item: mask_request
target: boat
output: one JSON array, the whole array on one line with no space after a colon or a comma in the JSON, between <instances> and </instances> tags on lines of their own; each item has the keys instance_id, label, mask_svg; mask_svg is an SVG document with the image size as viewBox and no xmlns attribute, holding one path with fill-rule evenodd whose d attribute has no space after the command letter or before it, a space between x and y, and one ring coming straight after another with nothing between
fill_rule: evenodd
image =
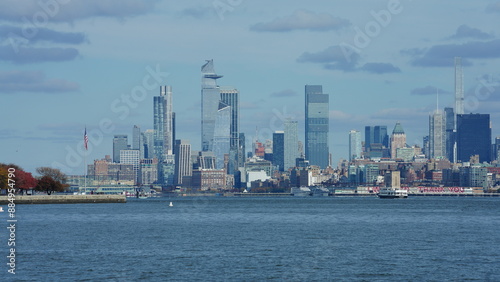
<instances>
[{"instance_id":1,"label":"boat","mask_svg":"<svg viewBox=\"0 0 500 282\"><path fill-rule=\"evenodd\" d=\"M383 188L379 191L378 196L380 198L407 198L408 196L408 191L404 189L396 188Z\"/></svg>"},{"instance_id":2,"label":"boat","mask_svg":"<svg viewBox=\"0 0 500 282\"><path fill-rule=\"evenodd\" d=\"M4 212L3 207L0 206L0 212Z\"/></svg>"},{"instance_id":3,"label":"boat","mask_svg":"<svg viewBox=\"0 0 500 282\"><path fill-rule=\"evenodd\" d=\"M301 197L311 196L312 192L311 192L310 188L302 186L300 187L292 187L291 190L291 195Z\"/></svg>"},{"instance_id":4,"label":"boat","mask_svg":"<svg viewBox=\"0 0 500 282\"><path fill-rule=\"evenodd\" d=\"M169 204L169 207L173 207L173 203L171 201Z\"/></svg>"}]
</instances>

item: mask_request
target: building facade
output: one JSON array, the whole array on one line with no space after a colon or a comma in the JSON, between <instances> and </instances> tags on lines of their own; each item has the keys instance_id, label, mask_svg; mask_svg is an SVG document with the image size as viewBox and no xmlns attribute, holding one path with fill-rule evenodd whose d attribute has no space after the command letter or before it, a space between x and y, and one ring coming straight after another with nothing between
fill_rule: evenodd
<instances>
[{"instance_id":1,"label":"building facade","mask_svg":"<svg viewBox=\"0 0 500 282\"><path fill-rule=\"evenodd\" d=\"M305 156L311 165L316 165L322 168L326 168L329 164L329 95L323 93L322 86L320 85L305 85ZM287 165L286 160L284 165Z\"/></svg>"},{"instance_id":2,"label":"building facade","mask_svg":"<svg viewBox=\"0 0 500 282\"><path fill-rule=\"evenodd\" d=\"M120 151L129 149L128 146L128 136L126 135L114 135L113 142L113 162L118 163L120 163Z\"/></svg>"},{"instance_id":3,"label":"building facade","mask_svg":"<svg viewBox=\"0 0 500 282\"><path fill-rule=\"evenodd\" d=\"M300 157L298 149L298 121L285 120L284 123L284 170L287 170L291 167L295 167L296 159Z\"/></svg>"},{"instance_id":4,"label":"building facade","mask_svg":"<svg viewBox=\"0 0 500 282\"><path fill-rule=\"evenodd\" d=\"M478 155L480 162L491 162L491 151L492 143L491 139L490 114L457 114L457 159L461 162L468 162L472 156Z\"/></svg>"},{"instance_id":5,"label":"building facade","mask_svg":"<svg viewBox=\"0 0 500 282\"><path fill-rule=\"evenodd\" d=\"M352 161L352 160L361 158L362 150L361 138L361 134L359 131L355 130L351 130L349 133L349 160Z\"/></svg>"}]
</instances>

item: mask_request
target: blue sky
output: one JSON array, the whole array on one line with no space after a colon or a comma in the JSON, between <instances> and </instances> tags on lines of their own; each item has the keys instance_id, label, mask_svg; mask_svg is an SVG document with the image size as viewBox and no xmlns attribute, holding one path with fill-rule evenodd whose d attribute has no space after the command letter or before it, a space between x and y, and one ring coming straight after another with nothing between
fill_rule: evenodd
<instances>
[{"instance_id":1,"label":"blue sky","mask_svg":"<svg viewBox=\"0 0 500 282\"><path fill-rule=\"evenodd\" d=\"M216 72L225 76L218 81L221 86L233 86L241 91L241 129L251 141L257 133L260 140L267 139L272 131L280 129L282 117L290 117L299 121L299 138L303 141L304 84L322 84L325 93L330 94L330 148L335 163L348 155L348 131L352 129L363 131L365 125L387 125L390 131L399 120L407 133L408 145L421 144L422 137L428 133L428 116L436 107L436 88L440 91L439 106L453 106L454 79L453 56L463 56L467 112L490 113L492 117L493 136L500 135L500 16L500 1L413 1L409 0L339 1L316 0L310 1L213 0L206 1L70 0L22 1L8 0L0 2L0 118L0 162L13 162L32 172L38 166L56 166L71 174L83 173L82 143L84 126L89 131L90 143L87 163L112 153L112 135L131 134L133 125L137 124L143 130L152 128L152 97L158 94L160 84L173 86L174 110L177 114L177 138L190 140L195 150L200 148L200 69L206 59L214 59Z\"/></svg>"}]
</instances>

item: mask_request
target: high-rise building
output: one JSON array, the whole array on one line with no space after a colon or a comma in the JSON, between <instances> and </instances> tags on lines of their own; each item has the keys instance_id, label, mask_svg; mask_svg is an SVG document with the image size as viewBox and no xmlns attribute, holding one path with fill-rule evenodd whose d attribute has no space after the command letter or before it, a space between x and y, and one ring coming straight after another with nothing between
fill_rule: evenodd
<instances>
[{"instance_id":1,"label":"high-rise building","mask_svg":"<svg viewBox=\"0 0 500 282\"><path fill-rule=\"evenodd\" d=\"M239 150L239 141L240 143L239 134L239 92L237 89L230 87L220 87L220 101L231 107L230 124L230 141L229 164L229 169L228 173L233 174L241 164Z\"/></svg>"},{"instance_id":2,"label":"high-rise building","mask_svg":"<svg viewBox=\"0 0 500 282\"><path fill-rule=\"evenodd\" d=\"M496 137L495 139L495 143L493 145L492 160L495 160L500 161L500 137Z\"/></svg>"},{"instance_id":3,"label":"high-rise building","mask_svg":"<svg viewBox=\"0 0 500 282\"><path fill-rule=\"evenodd\" d=\"M352 161L352 160L360 158L362 153L361 138L361 134L359 131L355 130L351 130L349 133L349 160Z\"/></svg>"},{"instance_id":4,"label":"high-rise building","mask_svg":"<svg viewBox=\"0 0 500 282\"><path fill-rule=\"evenodd\" d=\"M188 177L192 175L191 154L191 145L188 141L184 140L176 140L175 143L175 178L176 184L183 184L183 178Z\"/></svg>"},{"instance_id":5,"label":"high-rise building","mask_svg":"<svg viewBox=\"0 0 500 282\"><path fill-rule=\"evenodd\" d=\"M216 80L224 76L220 75L217 75L214 69L213 60L207 60L205 64L201 67L202 77L201 85L202 83L201 96L202 103L201 112L201 141L202 151L213 151L213 142L216 118L220 99L220 90Z\"/></svg>"},{"instance_id":6,"label":"high-rise building","mask_svg":"<svg viewBox=\"0 0 500 282\"><path fill-rule=\"evenodd\" d=\"M479 155L480 162L491 162L491 139L490 114L457 114L457 161L462 162L469 162L470 158L475 155Z\"/></svg>"},{"instance_id":7,"label":"high-rise building","mask_svg":"<svg viewBox=\"0 0 500 282\"><path fill-rule=\"evenodd\" d=\"M391 158L396 158L397 148L402 148L406 146L406 135L400 123L398 122L397 122L393 130L391 137Z\"/></svg>"},{"instance_id":8,"label":"high-rise building","mask_svg":"<svg viewBox=\"0 0 500 282\"><path fill-rule=\"evenodd\" d=\"M120 150L120 163L123 164L131 164L133 165L134 175L134 179L138 184L139 180L140 160L140 150L126 149L124 150Z\"/></svg>"},{"instance_id":9,"label":"high-rise building","mask_svg":"<svg viewBox=\"0 0 500 282\"><path fill-rule=\"evenodd\" d=\"M388 148L389 146L389 138L387 132L387 126L383 126L377 125L379 126L365 126L365 151L368 152L372 149L372 144L381 144L383 147ZM377 145L374 147L378 148L381 146Z\"/></svg>"},{"instance_id":10,"label":"high-rise building","mask_svg":"<svg viewBox=\"0 0 500 282\"><path fill-rule=\"evenodd\" d=\"M451 107L446 107L445 109L444 107L445 119L445 124L446 135L445 139L446 145L446 158L452 162L455 162L455 116L454 109Z\"/></svg>"},{"instance_id":11,"label":"high-rise building","mask_svg":"<svg viewBox=\"0 0 500 282\"><path fill-rule=\"evenodd\" d=\"M298 121L285 120L284 123L284 170L288 170L289 167L294 167L296 162L296 158L299 158L298 143ZM327 164L328 166L328 161Z\"/></svg>"},{"instance_id":12,"label":"high-rise building","mask_svg":"<svg viewBox=\"0 0 500 282\"><path fill-rule=\"evenodd\" d=\"M150 185L156 183L158 180L158 159L154 158L155 159L140 159L140 164L139 183L143 185Z\"/></svg>"},{"instance_id":13,"label":"high-rise building","mask_svg":"<svg viewBox=\"0 0 500 282\"><path fill-rule=\"evenodd\" d=\"M120 151L123 150L127 150L128 148L128 136L126 135L114 135L113 142L113 162L118 163L120 163Z\"/></svg>"},{"instance_id":14,"label":"high-rise building","mask_svg":"<svg viewBox=\"0 0 500 282\"><path fill-rule=\"evenodd\" d=\"M456 115L460 114L464 114L464 92L463 75L462 62L461 57L456 57L454 58L455 66L455 113Z\"/></svg>"},{"instance_id":15,"label":"high-rise building","mask_svg":"<svg viewBox=\"0 0 500 282\"><path fill-rule=\"evenodd\" d=\"M284 171L284 131L276 131L273 135L273 157L272 164L277 167L279 171Z\"/></svg>"},{"instance_id":16,"label":"high-rise building","mask_svg":"<svg viewBox=\"0 0 500 282\"><path fill-rule=\"evenodd\" d=\"M446 149L446 117L443 111L437 109L433 114L429 116L429 136L430 158L442 158L447 156Z\"/></svg>"},{"instance_id":17,"label":"high-rise building","mask_svg":"<svg viewBox=\"0 0 500 282\"><path fill-rule=\"evenodd\" d=\"M132 133L132 149L139 150L140 152L140 159L145 158L144 153L144 140L143 135L139 126L138 125L134 125Z\"/></svg>"},{"instance_id":18,"label":"high-rise building","mask_svg":"<svg viewBox=\"0 0 500 282\"><path fill-rule=\"evenodd\" d=\"M305 85L305 158L310 161L310 165L316 165L322 168L326 168L329 164L329 137L329 95L323 93L322 86L320 85ZM285 166L289 165L288 161L285 153ZM285 143L286 141L286 129L285 131Z\"/></svg>"},{"instance_id":19,"label":"high-rise building","mask_svg":"<svg viewBox=\"0 0 500 282\"><path fill-rule=\"evenodd\" d=\"M174 117L172 101L172 90L171 86L160 86L160 96L154 96L154 139L155 155L158 159L163 160L165 154L171 154L173 150L174 126Z\"/></svg>"},{"instance_id":20,"label":"high-rise building","mask_svg":"<svg viewBox=\"0 0 500 282\"><path fill-rule=\"evenodd\" d=\"M145 158L149 159L154 158L155 154L154 153L154 130L152 129L148 129L142 133L144 146L144 158Z\"/></svg>"},{"instance_id":21,"label":"high-rise building","mask_svg":"<svg viewBox=\"0 0 500 282\"><path fill-rule=\"evenodd\" d=\"M214 131L213 146L213 152L216 158L216 169L224 169L224 159L225 155L230 153L231 143L231 126L231 107L226 104L222 102L219 102L219 108L217 113Z\"/></svg>"}]
</instances>

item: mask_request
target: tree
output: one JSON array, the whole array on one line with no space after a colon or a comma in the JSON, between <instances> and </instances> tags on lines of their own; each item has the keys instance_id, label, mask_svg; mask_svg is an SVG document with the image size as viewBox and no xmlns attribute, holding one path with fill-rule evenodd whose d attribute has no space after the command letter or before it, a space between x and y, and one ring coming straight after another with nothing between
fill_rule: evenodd
<instances>
[{"instance_id":1,"label":"tree","mask_svg":"<svg viewBox=\"0 0 500 282\"><path fill-rule=\"evenodd\" d=\"M36 185L35 190L45 192L49 195L53 192L60 192L65 191L65 190L67 186L57 181L50 176L43 176L39 181L38 179L37 187Z\"/></svg>"},{"instance_id":2,"label":"tree","mask_svg":"<svg viewBox=\"0 0 500 282\"><path fill-rule=\"evenodd\" d=\"M61 183L64 184L65 184L67 180L67 176L62 172L58 169L49 167L40 167L36 169L37 173L43 177L44 176L49 176L56 181Z\"/></svg>"},{"instance_id":3,"label":"tree","mask_svg":"<svg viewBox=\"0 0 500 282\"><path fill-rule=\"evenodd\" d=\"M15 169L14 173L12 173L16 176L12 179L15 181L15 187L19 187L17 182L18 180L17 176L19 172L20 173L24 172L20 166L14 164L10 164L0 163L0 189L6 189L11 188L8 186L8 182L9 176L8 178L9 173L9 169L11 168Z\"/></svg>"},{"instance_id":4,"label":"tree","mask_svg":"<svg viewBox=\"0 0 500 282\"><path fill-rule=\"evenodd\" d=\"M49 196L53 192L60 192L64 191L70 186L66 184L67 179L66 175L58 169L47 167L40 167L36 169L37 173L41 175L41 177L38 182L38 184L34 190L41 191L45 191Z\"/></svg>"},{"instance_id":5,"label":"tree","mask_svg":"<svg viewBox=\"0 0 500 282\"><path fill-rule=\"evenodd\" d=\"M16 188L20 189L22 195L24 190L32 189L36 187L38 180L33 177L31 173L20 170L21 171L16 171L15 176L16 184Z\"/></svg>"}]
</instances>

